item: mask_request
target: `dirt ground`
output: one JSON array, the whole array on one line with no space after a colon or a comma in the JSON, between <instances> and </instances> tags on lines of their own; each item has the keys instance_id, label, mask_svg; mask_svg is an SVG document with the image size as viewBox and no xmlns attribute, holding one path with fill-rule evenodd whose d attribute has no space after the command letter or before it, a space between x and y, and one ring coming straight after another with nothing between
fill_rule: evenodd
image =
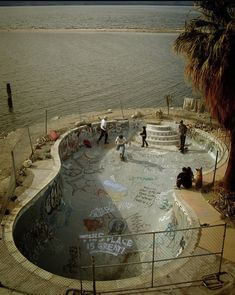
<instances>
[{"instance_id":1,"label":"dirt ground","mask_svg":"<svg viewBox=\"0 0 235 295\"><path fill-rule=\"evenodd\" d=\"M202 129L215 135L221 139L225 139L225 132L215 120L210 121L210 115L207 113L198 113L191 111L184 110L181 108L171 108L169 111L169 116L166 108L156 109L158 108L149 108L147 109L130 109L121 111L119 110L108 110L101 113L92 113L71 115L64 117L57 117L50 120L48 130L55 130L60 134L62 134L68 130L85 123L98 122L104 114L108 116L108 120L127 118L141 118L145 121L150 122L162 120L173 120L177 122L183 119L185 124ZM9 183L12 170L12 155L11 151L19 147L24 148L24 142L22 139L25 134L25 130L24 128L11 132L8 135L0 134L0 161L1 165L0 172L0 207L9 194ZM45 159L50 157L50 148L53 143L54 142L49 140L47 136L43 135L43 123L30 127L31 138L33 138L32 145L34 152L31 158L33 162ZM16 175L17 179L17 186L14 194L10 193L10 197L18 196L23 192L24 188L29 186L32 181L33 177L27 170L25 167L24 169L18 170ZM19 160L22 165L25 160L30 157L31 152L28 150L27 158L23 152L19 153L17 160L19 165ZM209 201L214 200L215 196L207 193L205 196ZM13 206L10 201L9 206Z\"/></svg>"}]
</instances>

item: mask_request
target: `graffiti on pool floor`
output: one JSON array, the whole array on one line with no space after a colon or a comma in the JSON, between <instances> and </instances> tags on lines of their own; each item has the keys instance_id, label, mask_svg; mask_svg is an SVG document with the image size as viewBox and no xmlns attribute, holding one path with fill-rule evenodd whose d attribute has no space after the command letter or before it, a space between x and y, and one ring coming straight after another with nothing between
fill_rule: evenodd
<instances>
[{"instance_id":1,"label":"graffiti on pool floor","mask_svg":"<svg viewBox=\"0 0 235 295\"><path fill-rule=\"evenodd\" d=\"M121 255L119 254L124 254L125 250L129 248L130 249L133 245L133 240L128 238L123 238L120 236L112 236L103 238L101 237L104 237L104 233L91 233L93 234L88 234L80 235L80 243L85 244L86 248L90 253L90 254L97 253L103 253L110 254L116 256Z\"/></svg>"},{"instance_id":2,"label":"graffiti on pool floor","mask_svg":"<svg viewBox=\"0 0 235 295\"><path fill-rule=\"evenodd\" d=\"M83 220L85 227L86 227L88 231L95 231L100 228L102 228L103 224L103 221L99 219L85 219Z\"/></svg>"},{"instance_id":3,"label":"graffiti on pool floor","mask_svg":"<svg viewBox=\"0 0 235 295\"><path fill-rule=\"evenodd\" d=\"M135 201L144 205L146 206L144 207L151 207L153 205L157 194L159 194L160 193L155 191L157 190L154 188L150 188L146 186L139 190L139 191L135 198Z\"/></svg>"},{"instance_id":4,"label":"graffiti on pool floor","mask_svg":"<svg viewBox=\"0 0 235 295\"><path fill-rule=\"evenodd\" d=\"M94 208L89 215L89 217L97 217L95 218L101 217L107 214L109 214L116 211L117 210L114 205L115 204L109 204L106 206L102 207Z\"/></svg>"},{"instance_id":5,"label":"graffiti on pool floor","mask_svg":"<svg viewBox=\"0 0 235 295\"><path fill-rule=\"evenodd\" d=\"M63 163L62 173L64 181L71 187L72 191L72 196L74 196L76 192L77 193L81 192L90 193L94 193L94 183L95 185L94 179L96 178L96 174L103 172L103 168L100 168L97 163L98 160L90 160L84 159L86 160L81 160L81 159L85 153L84 151L80 156L79 159L73 159L73 163L72 167L64 165Z\"/></svg>"},{"instance_id":6,"label":"graffiti on pool floor","mask_svg":"<svg viewBox=\"0 0 235 295\"><path fill-rule=\"evenodd\" d=\"M115 234L113 235L119 234L119 235L125 232L126 228L126 224L125 220L118 218L116 218L112 220L109 223L109 234Z\"/></svg>"},{"instance_id":7,"label":"graffiti on pool floor","mask_svg":"<svg viewBox=\"0 0 235 295\"><path fill-rule=\"evenodd\" d=\"M141 182L146 181L153 181L157 178L152 177L148 177L138 176L130 176L129 179L131 181L136 181L134 182L139 181Z\"/></svg>"}]
</instances>

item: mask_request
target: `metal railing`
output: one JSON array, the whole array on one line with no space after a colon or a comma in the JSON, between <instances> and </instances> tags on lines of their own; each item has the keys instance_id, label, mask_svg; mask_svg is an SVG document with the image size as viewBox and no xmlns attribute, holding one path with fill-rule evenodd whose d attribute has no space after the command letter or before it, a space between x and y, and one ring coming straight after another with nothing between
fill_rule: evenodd
<instances>
[{"instance_id":1,"label":"metal railing","mask_svg":"<svg viewBox=\"0 0 235 295\"><path fill-rule=\"evenodd\" d=\"M133 234L100 236L87 237L80 237L78 246L79 252L78 259L80 282L81 290L68 289L66 295L79 294L99 294L138 291L165 288L173 286L183 286L187 284L202 282L206 285L206 281L212 276L218 280L218 286L222 286L220 276L223 274L221 270L226 232L226 224L212 225L208 225L197 227L163 231L140 233ZM120 248L122 243L126 245L124 250L114 246L120 245ZM112 285L117 287L111 287L110 281L114 281Z\"/></svg>"}]
</instances>

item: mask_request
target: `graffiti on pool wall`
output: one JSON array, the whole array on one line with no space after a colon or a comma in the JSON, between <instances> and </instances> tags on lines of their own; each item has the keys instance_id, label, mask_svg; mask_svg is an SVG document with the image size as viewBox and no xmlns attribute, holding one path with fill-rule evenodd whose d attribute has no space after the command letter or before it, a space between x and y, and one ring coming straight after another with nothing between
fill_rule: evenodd
<instances>
[{"instance_id":1,"label":"graffiti on pool wall","mask_svg":"<svg viewBox=\"0 0 235 295\"><path fill-rule=\"evenodd\" d=\"M69 257L68 262L67 264L63 266L63 270L65 273L69 273L76 274L78 271L78 250L76 246L70 246L69 249Z\"/></svg>"},{"instance_id":2,"label":"graffiti on pool wall","mask_svg":"<svg viewBox=\"0 0 235 295\"><path fill-rule=\"evenodd\" d=\"M36 219L31 228L31 229L27 230L23 235L19 247L24 255L31 261L35 263L37 263L39 259L40 255L45 249L47 247L47 243L48 241L53 239L54 234L52 230L50 228L48 222L40 218L41 219Z\"/></svg>"},{"instance_id":3,"label":"graffiti on pool wall","mask_svg":"<svg viewBox=\"0 0 235 295\"><path fill-rule=\"evenodd\" d=\"M86 249L87 250L88 250L90 254L97 253L103 253L110 254L116 256L117 256L124 253L127 248L131 248L133 245L133 239L123 238L120 236L116 236L104 237L104 233L91 233L93 234L88 234L80 235L80 242L85 245Z\"/></svg>"},{"instance_id":4,"label":"graffiti on pool wall","mask_svg":"<svg viewBox=\"0 0 235 295\"><path fill-rule=\"evenodd\" d=\"M150 226L149 224L145 224L143 220L142 221L142 216L137 212L127 218L126 219L128 223L129 229L130 227L131 232L136 233L143 232L147 230Z\"/></svg>"},{"instance_id":5,"label":"graffiti on pool wall","mask_svg":"<svg viewBox=\"0 0 235 295\"><path fill-rule=\"evenodd\" d=\"M51 214L53 210L57 209L60 206L62 197L62 193L61 180L59 176L58 178L54 180L54 182L50 185L45 193L45 211L48 213L46 214Z\"/></svg>"},{"instance_id":6,"label":"graffiti on pool wall","mask_svg":"<svg viewBox=\"0 0 235 295\"><path fill-rule=\"evenodd\" d=\"M71 154L77 151L79 147L79 138L80 130L75 131L77 132L71 132L67 137L62 140L60 144L59 149L60 158L63 160L64 160L68 159Z\"/></svg>"}]
</instances>

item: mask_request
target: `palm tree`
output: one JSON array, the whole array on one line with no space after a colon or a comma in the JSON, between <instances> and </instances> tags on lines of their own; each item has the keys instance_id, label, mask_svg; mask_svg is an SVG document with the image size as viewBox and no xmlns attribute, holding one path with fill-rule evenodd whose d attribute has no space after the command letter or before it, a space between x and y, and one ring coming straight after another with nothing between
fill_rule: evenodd
<instances>
[{"instance_id":1,"label":"palm tree","mask_svg":"<svg viewBox=\"0 0 235 295\"><path fill-rule=\"evenodd\" d=\"M229 1L223 0L203 0L194 2L200 13L198 17L185 24L185 31L178 36L174 43L173 48L176 52L184 55L186 59L185 73L195 88L201 92L204 97L213 118L217 118L220 123L230 132L231 138L231 146L228 164L223 180L223 184L224 188L230 191L235 191L235 19L234 10L229 6Z\"/></svg>"}]
</instances>

